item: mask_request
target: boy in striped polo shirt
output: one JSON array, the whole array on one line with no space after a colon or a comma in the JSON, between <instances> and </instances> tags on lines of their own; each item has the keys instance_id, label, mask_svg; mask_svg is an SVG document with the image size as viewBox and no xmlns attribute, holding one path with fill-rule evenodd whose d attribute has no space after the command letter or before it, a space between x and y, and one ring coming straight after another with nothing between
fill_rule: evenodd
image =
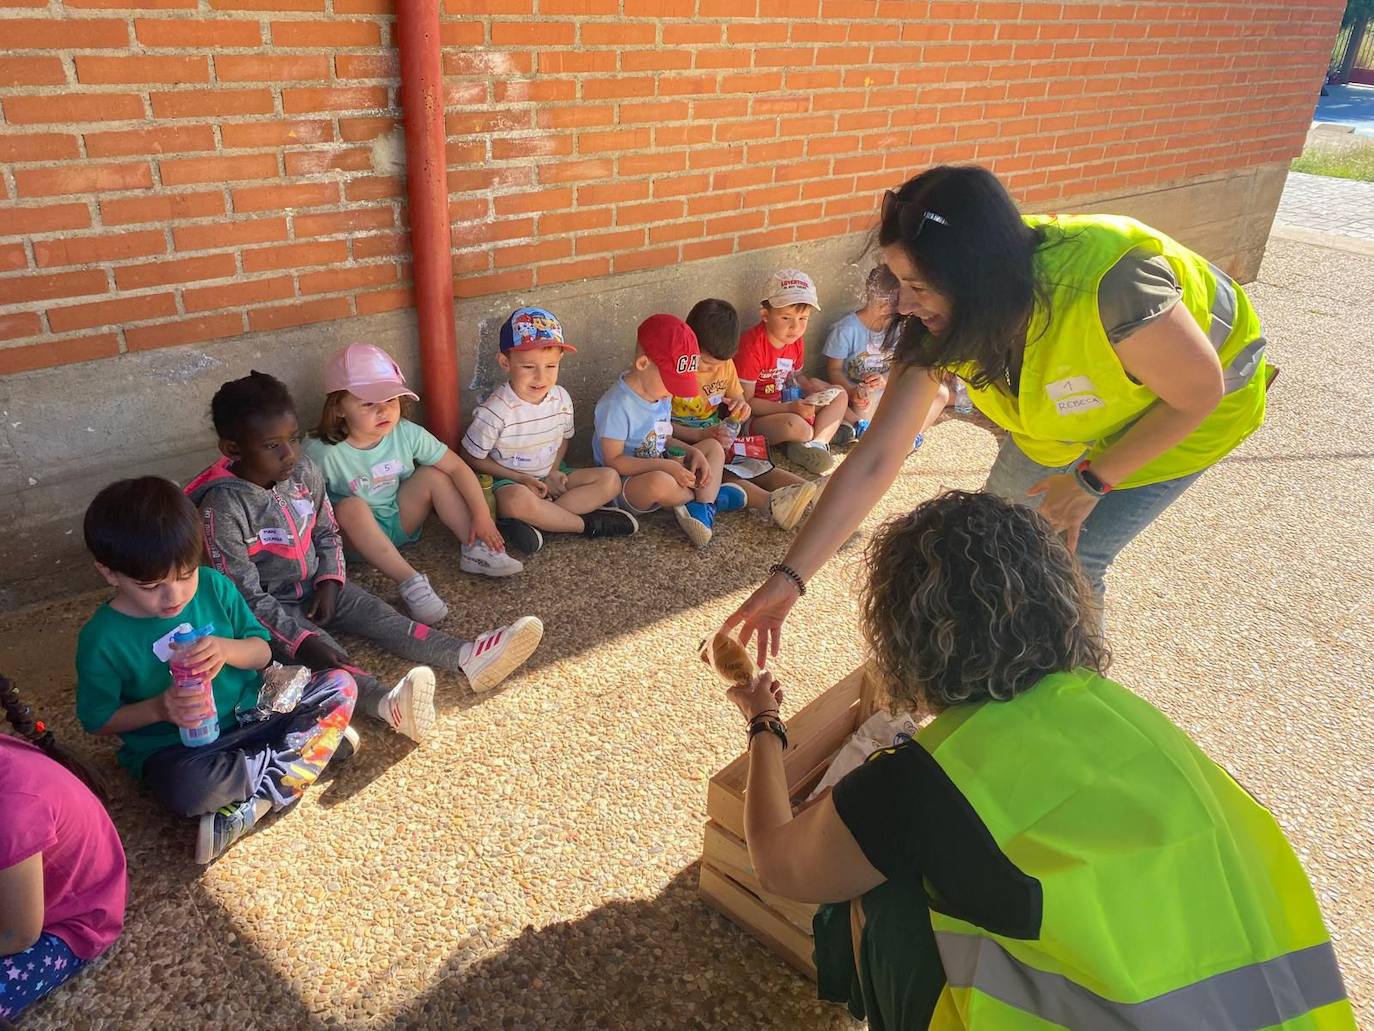
<instances>
[{"instance_id":1,"label":"boy in striped polo shirt","mask_svg":"<svg viewBox=\"0 0 1374 1031\"><path fill-rule=\"evenodd\" d=\"M493 476L498 528L508 544L530 556L543 546L543 532L576 533L589 538L629 536L637 531L638 523L631 514L608 505L620 492L620 477L610 468L571 469L562 461L574 430L572 402L566 390L556 384L563 354L577 350L565 341L560 323L550 312L533 306L517 309L501 327L498 362L509 378L479 405L461 443L461 455L475 471Z\"/></svg>"}]
</instances>

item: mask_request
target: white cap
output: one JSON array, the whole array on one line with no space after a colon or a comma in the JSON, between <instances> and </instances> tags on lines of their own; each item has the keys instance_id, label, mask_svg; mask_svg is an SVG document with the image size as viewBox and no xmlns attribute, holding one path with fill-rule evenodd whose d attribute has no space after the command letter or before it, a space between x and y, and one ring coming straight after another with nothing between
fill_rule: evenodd
<instances>
[{"instance_id":1,"label":"white cap","mask_svg":"<svg viewBox=\"0 0 1374 1031\"><path fill-rule=\"evenodd\" d=\"M804 271L797 269L782 269L773 273L764 286L763 299L772 307L782 307L795 304L807 304L819 310L818 295L813 281Z\"/></svg>"}]
</instances>

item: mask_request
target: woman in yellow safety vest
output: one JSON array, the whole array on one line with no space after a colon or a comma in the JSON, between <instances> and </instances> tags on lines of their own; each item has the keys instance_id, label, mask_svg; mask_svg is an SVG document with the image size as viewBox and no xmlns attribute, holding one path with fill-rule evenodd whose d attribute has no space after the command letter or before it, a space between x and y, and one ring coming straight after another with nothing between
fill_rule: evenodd
<instances>
[{"instance_id":1,"label":"woman in yellow safety vest","mask_svg":"<svg viewBox=\"0 0 1374 1031\"><path fill-rule=\"evenodd\" d=\"M983 168L939 166L914 177L884 199L877 239L884 261L901 283L893 375L870 428L831 478L831 485L784 559L726 625L743 624L743 639L758 631L760 654L776 653L782 624L810 576L836 552L891 484L910 450L910 441L936 417L943 373L957 373L980 412L1008 431L984 489L1034 507L1066 537L1100 602L1105 571L1117 554L1207 469L1245 439L1263 420L1267 375L1261 326L1245 294L1225 273L1164 235L1128 218L1109 216L1023 217L1000 182Z\"/></svg>"},{"instance_id":2,"label":"woman in yellow safety vest","mask_svg":"<svg viewBox=\"0 0 1374 1031\"><path fill-rule=\"evenodd\" d=\"M729 694L750 722L745 827L750 859L764 889L789 899L823 902L814 923L820 996L845 1003L875 1031L924 1028L999 1031L1079 1029L1354 1031L1354 1017L1313 892L1290 846L1270 814L1157 709L1103 675L1109 658L1085 611L1094 601L1076 562L1050 525L1032 510L986 493L950 492L883 526L870 546L862 622L877 676L894 709L934 715L912 740L877 753L794 818L782 758L787 732L777 717L779 688L767 672Z\"/></svg>"}]
</instances>

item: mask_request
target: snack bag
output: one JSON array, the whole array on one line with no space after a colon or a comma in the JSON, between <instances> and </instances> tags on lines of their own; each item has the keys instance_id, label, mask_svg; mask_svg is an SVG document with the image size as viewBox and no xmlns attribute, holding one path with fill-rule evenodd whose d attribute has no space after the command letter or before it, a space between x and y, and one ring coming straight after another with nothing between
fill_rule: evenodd
<instances>
[{"instance_id":1,"label":"snack bag","mask_svg":"<svg viewBox=\"0 0 1374 1031\"><path fill-rule=\"evenodd\" d=\"M769 457L767 439L761 435L739 436L733 443L731 449L732 456L765 460Z\"/></svg>"}]
</instances>

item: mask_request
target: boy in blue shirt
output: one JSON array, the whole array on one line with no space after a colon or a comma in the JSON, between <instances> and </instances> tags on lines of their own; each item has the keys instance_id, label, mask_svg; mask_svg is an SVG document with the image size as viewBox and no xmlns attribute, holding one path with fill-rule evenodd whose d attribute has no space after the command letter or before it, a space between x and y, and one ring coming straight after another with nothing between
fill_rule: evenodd
<instances>
[{"instance_id":1,"label":"boy in blue shirt","mask_svg":"<svg viewBox=\"0 0 1374 1031\"><path fill-rule=\"evenodd\" d=\"M219 856L269 811L285 809L294 804L345 742L357 688L349 673L335 668L314 673L296 709L240 725L237 717L257 709L263 669L272 660L267 634L230 580L202 565L200 514L175 484L154 476L111 483L94 498L85 515L84 538L97 568L116 593L85 624L78 637L76 712L88 732L121 737L119 760L168 810L199 819L196 862L206 864ZM211 634L174 650L176 661L212 680L213 714L200 693L175 690L169 669L176 631L212 625ZM182 745L178 729L199 726L210 714L218 717L220 736L199 748ZM350 736L341 756L351 755L357 739Z\"/></svg>"},{"instance_id":2,"label":"boy in blue shirt","mask_svg":"<svg viewBox=\"0 0 1374 1031\"><path fill-rule=\"evenodd\" d=\"M725 451L715 438L693 443L674 438L671 417L672 396L693 397L698 391L699 346L692 330L678 317L656 313L638 327L636 356L632 365L598 401L594 416L593 453L598 464L615 469L623 478L619 504L637 515L654 511L666 504L671 507L680 527L696 547L704 547L712 537L716 512L744 508L747 500L744 491L736 485L720 485Z\"/></svg>"}]
</instances>

